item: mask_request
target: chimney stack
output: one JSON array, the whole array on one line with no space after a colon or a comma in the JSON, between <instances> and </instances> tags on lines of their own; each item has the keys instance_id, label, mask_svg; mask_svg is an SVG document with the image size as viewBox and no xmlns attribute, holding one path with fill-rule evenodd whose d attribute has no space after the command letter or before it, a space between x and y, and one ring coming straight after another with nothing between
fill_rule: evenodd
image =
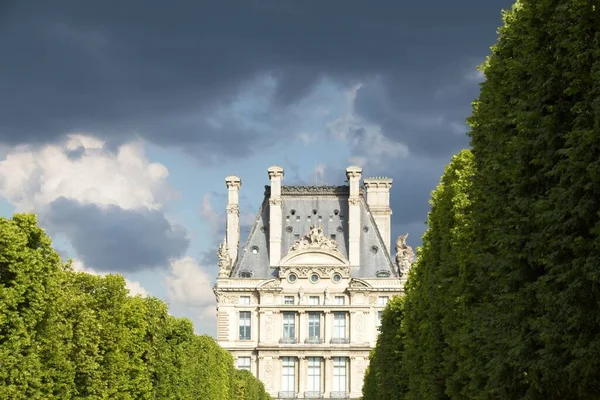
<instances>
[{"instance_id":1,"label":"chimney stack","mask_svg":"<svg viewBox=\"0 0 600 400\"><path fill-rule=\"evenodd\" d=\"M281 258L282 224L283 224L282 217L281 183L284 176L284 169L276 165L268 168L268 174L270 181L270 196L269 205L270 209L269 216L269 243L270 265L272 267L277 267Z\"/></svg>"},{"instance_id":2,"label":"chimney stack","mask_svg":"<svg viewBox=\"0 0 600 400\"><path fill-rule=\"evenodd\" d=\"M237 259L238 253L240 234L239 203L239 192L241 185L241 179L236 176L227 176L225 180L228 191L227 219L226 224L226 243L231 261L233 267Z\"/></svg>"},{"instance_id":3,"label":"chimney stack","mask_svg":"<svg viewBox=\"0 0 600 400\"><path fill-rule=\"evenodd\" d=\"M350 266L360 266L360 234L361 230L360 197L360 183L362 168L357 166L351 166L346 169L346 174L349 184L349 213L348 217L349 233L349 247L348 251L349 257Z\"/></svg>"},{"instance_id":4,"label":"chimney stack","mask_svg":"<svg viewBox=\"0 0 600 400\"><path fill-rule=\"evenodd\" d=\"M390 189L392 185L392 179L385 177L372 177L364 179L364 185L366 189L367 203L388 252L391 254L391 219L392 211L390 207Z\"/></svg>"}]
</instances>

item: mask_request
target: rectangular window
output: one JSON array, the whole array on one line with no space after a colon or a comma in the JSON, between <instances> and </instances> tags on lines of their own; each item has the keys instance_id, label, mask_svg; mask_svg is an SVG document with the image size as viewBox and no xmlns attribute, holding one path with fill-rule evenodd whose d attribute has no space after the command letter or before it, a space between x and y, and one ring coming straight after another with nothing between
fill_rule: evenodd
<instances>
[{"instance_id":1,"label":"rectangular window","mask_svg":"<svg viewBox=\"0 0 600 400\"><path fill-rule=\"evenodd\" d=\"M334 304L337 305L344 305L345 303L345 296L335 296L334 300Z\"/></svg>"},{"instance_id":2,"label":"rectangular window","mask_svg":"<svg viewBox=\"0 0 600 400\"><path fill-rule=\"evenodd\" d=\"M287 339L291 339L295 338L295 313L293 312L284 312L283 315L283 337Z\"/></svg>"},{"instance_id":3,"label":"rectangular window","mask_svg":"<svg viewBox=\"0 0 600 400\"><path fill-rule=\"evenodd\" d=\"M251 328L250 324L251 312L249 311L239 311L239 340L250 340L251 336Z\"/></svg>"},{"instance_id":4,"label":"rectangular window","mask_svg":"<svg viewBox=\"0 0 600 400\"><path fill-rule=\"evenodd\" d=\"M244 305L250 305L250 296L240 296L239 300L239 304Z\"/></svg>"},{"instance_id":5,"label":"rectangular window","mask_svg":"<svg viewBox=\"0 0 600 400\"><path fill-rule=\"evenodd\" d=\"M293 305L294 303L294 296L284 296L284 304L287 305Z\"/></svg>"},{"instance_id":6,"label":"rectangular window","mask_svg":"<svg viewBox=\"0 0 600 400\"><path fill-rule=\"evenodd\" d=\"M321 392L321 357L307 357L308 365L308 374L307 391L316 392Z\"/></svg>"},{"instance_id":7,"label":"rectangular window","mask_svg":"<svg viewBox=\"0 0 600 400\"><path fill-rule=\"evenodd\" d=\"M309 305L319 305L320 303L320 297L318 296L309 296Z\"/></svg>"},{"instance_id":8,"label":"rectangular window","mask_svg":"<svg viewBox=\"0 0 600 400\"><path fill-rule=\"evenodd\" d=\"M378 311L377 314L378 321L377 324L377 328L379 329L381 325L382 321L382 317L383 313L382 311Z\"/></svg>"},{"instance_id":9,"label":"rectangular window","mask_svg":"<svg viewBox=\"0 0 600 400\"><path fill-rule=\"evenodd\" d=\"M346 336L346 312L334 312L333 329L333 339L344 339Z\"/></svg>"},{"instance_id":10,"label":"rectangular window","mask_svg":"<svg viewBox=\"0 0 600 400\"><path fill-rule=\"evenodd\" d=\"M316 312L309 312L308 315L308 330L309 328L308 337L310 339L316 339L320 338L320 313Z\"/></svg>"},{"instance_id":11,"label":"rectangular window","mask_svg":"<svg viewBox=\"0 0 600 400\"><path fill-rule=\"evenodd\" d=\"M237 368L240 370L245 370L250 371L251 369L250 364L251 366L251 358L249 357L238 357L237 362Z\"/></svg>"},{"instance_id":12,"label":"rectangular window","mask_svg":"<svg viewBox=\"0 0 600 400\"><path fill-rule=\"evenodd\" d=\"M336 234L330 234L330 239L335 241L336 239Z\"/></svg>"},{"instance_id":13,"label":"rectangular window","mask_svg":"<svg viewBox=\"0 0 600 400\"><path fill-rule=\"evenodd\" d=\"M282 375L281 390L285 392L295 392L295 357L282 357Z\"/></svg>"},{"instance_id":14,"label":"rectangular window","mask_svg":"<svg viewBox=\"0 0 600 400\"><path fill-rule=\"evenodd\" d=\"M343 357L333 357L333 386L332 390L338 392L345 392L347 387L346 380L346 370L347 358Z\"/></svg>"},{"instance_id":15,"label":"rectangular window","mask_svg":"<svg viewBox=\"0 0 600 400\"><path fill-rule=\"evenodd\" d=\"M378 305L381 306L385 306L387 303L389 299L389 297L387 296L379 296L378 299Z\"/></svg>"}]
</instances>

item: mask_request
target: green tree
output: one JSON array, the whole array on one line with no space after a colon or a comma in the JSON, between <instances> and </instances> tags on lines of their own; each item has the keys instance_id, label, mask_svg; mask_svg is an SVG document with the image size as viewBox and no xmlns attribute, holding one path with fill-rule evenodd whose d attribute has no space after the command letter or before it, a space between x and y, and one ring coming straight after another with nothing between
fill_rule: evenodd
<instances>
[{"instance_id":1,"label":"green tree","mask_svg":"<svg viewBox=\"0 0 600 400\"><path fill-rule=\"evenodd\" d=\"M383 312L380 332L375 349L371 354L369 367L365 374L363 390L363 399L368 400L390 400L403 399L407 389L407 376L402 367L405 338L403 325L404 307L404 297L393 297L388 303Z\"/></svg>"},{"instance_id":2,"label":"green tree","mask_svg":"<svg viewBox=\"0 0 600 400\"><path fill-rule=\"evenodd\" d=\"M472 283L481 295L472 314L469 352L478 356L480 362L462 366L460 373L470 378L466 389L472 397L512 399L600 399L600 379L597 372L600 367L600 268L600 61L600 3L595 0L521 0L505 16L499 40L482 68L486 78L470 118L472 145L477 173L473 185L473 223L475 231L472 252L477 272Z\"/></svg>"},{"instance_id":3,"label":"green tree","mask_svg":"<svg viewBox=\"0 0 600 400\"><path fill-rule=\"evenodd\" d=\"M55 290L64 266L58 253L53 250L50 239L38 225L36 216L28 214L15 214L12 219L0 218L0 398L21 399L41 399L50 390L45 383L39 343L40 329L47 317L47 312L57 294Z\"/></svg>"},{"instance_id":4,"label":"green tree","mask_svg":"<svg viewBox=\"0 0 600 400\"><path fill-rule=\"evenodd\" d=\"M432 194L431 209L428 218L428 228L423 237L423 246L419 249L417 263L412 267L406 287L404 314L404 350L402 368L408 379L408 390L405 399L449 399L447 385L454 380L453 373L458 363L464 361L460 359L460 344L465 337L462 328L468 313L469 298L468 293L469 272L467 267L468 249L472 238L470 234L470 215L471 203L469 191L474 173L473 164L473 156L469 150L465 150L452 158L451 163L447 166L439 184Z\"/></svg>"}]
</instances>

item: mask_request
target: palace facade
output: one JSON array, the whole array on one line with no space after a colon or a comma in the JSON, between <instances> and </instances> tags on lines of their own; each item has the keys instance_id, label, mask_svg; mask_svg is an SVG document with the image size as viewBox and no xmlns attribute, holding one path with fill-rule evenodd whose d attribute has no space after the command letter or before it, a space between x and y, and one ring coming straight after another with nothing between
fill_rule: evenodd
<instances>
[{"instance_id":1,"label":"palace facade","mask_svg":"<svg viewBox=\"0 0 600 400\"><path fill-rule=\"evenodd\" d=\"M284 170L274 165L267 170L271 185L265 187L265 196L245 244L239 252L240 225L239 208L240 177L232 176L226 178L228 193L226 236L219 248L219 273L214 289L217 300L217 342L233 355L238 368L248 370L261 380L274 399L360 399L364 375L370 351L375 345L383 308L391 297L401 295L413 257L412 249L406 245L406 235L399 237L396 243L396 256L391 255L391 218L390 197L391 179L380 177L364 179L361 186L361 167L349 167L346 171L348 186L282 186Z\"/></svg>"}]
</instances>

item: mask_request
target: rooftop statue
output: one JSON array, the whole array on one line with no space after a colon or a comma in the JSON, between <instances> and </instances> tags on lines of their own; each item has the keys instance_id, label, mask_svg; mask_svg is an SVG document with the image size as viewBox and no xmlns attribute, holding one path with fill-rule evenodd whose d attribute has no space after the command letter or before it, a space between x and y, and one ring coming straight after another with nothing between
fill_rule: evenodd
<instances>
[{"instance_id":1,"label":"rooftop statue","mask_svg":"<svg viewBox=\"0 0 600 400\"><path fill-rule=\"evenodd\" d=\"M398 272L401 277L408 273L410 269L414 256L414 252L411 246L407 245L406 241L408 237L408 232L404 235L400 235L397 239L396 244L396 262L398 266Z\"/></svg>"},{"instance_id":2,"label":"rooftop statue","mask_svg":"<svg viewBox=\"0 0 600 400\"><path fill-rule=\"evenodd\" d=\"M224 277L229 276L229 272L231 267L231 258L229 254L225 237L220 245L219 245L217 253L218 259L219 277Z\"/></svg>"},{"instance_id":3,"label":"rooftop statue","mask_svg":"<svg viewBox=\"0 0 600 400\"><path fill-rule=\"evenodd\" d=\"M338 245L336 241L326 237L321 226L311 226L309 233L293 244L290 248L290 252L303 250L311 248L316 249L320 249L332 251L338 251Z\"/></svg>"}]
</instances>

